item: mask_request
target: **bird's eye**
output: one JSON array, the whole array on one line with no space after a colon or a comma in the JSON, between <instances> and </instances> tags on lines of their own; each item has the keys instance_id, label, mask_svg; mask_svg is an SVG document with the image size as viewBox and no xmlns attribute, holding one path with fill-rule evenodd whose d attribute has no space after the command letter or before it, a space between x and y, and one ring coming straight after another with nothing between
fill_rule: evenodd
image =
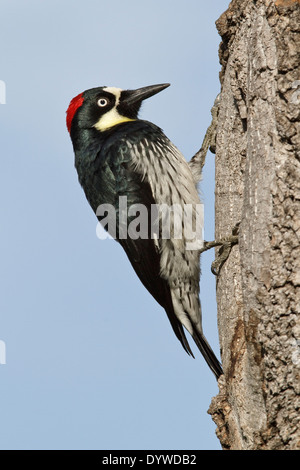
<instances>
[{"instance_id":1,"label":"bird's eye","mask_svg":"<svg viewBox=\"0 0 300 470\"><path fill-rule=\"evenodd\" d=\"M108 100L105 98L100 98L97 103L99 107L104 107L108 105Z\"/></svg>"}]
</instances>

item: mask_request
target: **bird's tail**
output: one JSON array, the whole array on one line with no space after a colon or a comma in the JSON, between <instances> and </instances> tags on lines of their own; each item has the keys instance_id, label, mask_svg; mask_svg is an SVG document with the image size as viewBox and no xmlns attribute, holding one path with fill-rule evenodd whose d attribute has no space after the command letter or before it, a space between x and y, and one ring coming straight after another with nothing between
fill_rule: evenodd
<instances>
[{"instance_id":1,"label":"bird's tail","mask_svg":"<svg viewBox=\"0 0 300 470\"><path fill-rule=\"evenodd\" d=\"M222 366L215 355L204 335L202 331L201 320L201 307L198 295L194 293L190 294L188 291L184 297L179 288L171 290L171 294L172 304L171 308L165 308L174 331L186 352L194 357L184 332L183 325L188 332L189 332L205 360L217 379L223 374Z\"/></svg>"},{"instance_id":2,"label":"bird's tail","mask_svg":"<svg viewBox=\"0 0 300 470\"><path fill-rule=\"evenodd\" d=\"M222 366L221 365L210 346L208 342L203 334L195 330L194 331L192 335L192 336L197 346L204 358L210 368L215 375L217 379L223 374Z\"/></svg>"},{"instance_id":3,"label":"bird's tail","mask_svg":"<svg viewBox=\"0 0 300 470\"><path fill-rule=\"evenodd\" d=\"M188 331L189 331L194 341L205 360L217 379L223 374L222 366L221 365L210 346L203 333L191 325ZM178 320L174 313L173 309L169 310L166 310L167 313L174 332L181 343L184 349L189 355L194 356L187 339L185 335L184 329L182 324Z\"/></svg>"}]
</instances>

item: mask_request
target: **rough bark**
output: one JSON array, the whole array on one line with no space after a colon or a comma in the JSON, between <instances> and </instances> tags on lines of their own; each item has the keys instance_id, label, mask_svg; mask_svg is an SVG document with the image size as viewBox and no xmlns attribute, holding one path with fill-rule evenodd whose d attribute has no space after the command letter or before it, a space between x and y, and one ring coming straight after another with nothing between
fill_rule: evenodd
<instances>
[{"instance_id":1,"label":"rough bark","mask_svg":"<svg viewBox=\"0 0 300 470\"><path fill-rule=\"evenodd\" d=\"M299 409L300 377L300 244L300 130L299 121L300 99L300 44L299 40L300 22L300 2L293 0L233 0L216 23L220 36L221 86L216 143L216 239L223 238L230 233L236 223L240 221L239 244L234 246L217 279L218 322L224 375L219 382L220 394L212 400L209 412L217 425L217 434L224 449L252 450L257 449L300 449Z\"/></svg>"}]
</instances>

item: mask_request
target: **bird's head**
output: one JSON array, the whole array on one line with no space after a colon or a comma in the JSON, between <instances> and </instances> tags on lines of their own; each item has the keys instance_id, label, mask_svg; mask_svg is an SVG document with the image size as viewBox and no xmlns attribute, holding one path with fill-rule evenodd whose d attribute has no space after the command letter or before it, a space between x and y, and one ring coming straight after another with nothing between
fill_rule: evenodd
<instances>
[{"instance_id":1,"label":"bird's head","mask_svg":"<svg viewBox=\"0 0 300 470\"><path fill-rule=\"evenodd\" d=\"M68 108L66 120L69 133L71 133L73 127L76 122L76 127L80 129L85 129L94 128L102 132L120 123L137 119L138 113L143 100L152 96L161 91L169 86L169 84L161 84L144 87L134 90L124 90L112 87L100 87L87 90L72 99Z\"/></svg>"}]
</instances>

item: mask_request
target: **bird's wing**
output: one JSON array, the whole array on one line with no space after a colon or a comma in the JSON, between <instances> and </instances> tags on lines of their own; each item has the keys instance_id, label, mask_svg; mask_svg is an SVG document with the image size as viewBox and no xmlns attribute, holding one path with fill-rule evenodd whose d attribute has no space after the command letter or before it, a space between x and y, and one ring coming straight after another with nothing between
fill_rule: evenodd
<instances>
[{"instance_id":1,"label":"bird's wing","mask_svg":"<svg viewBox=\"0 0 300 470\"><path fill-rule=\"evenodd\" d=\"M160 229L157 234L157 240L153 239L153 232L149 230L148 240L119 240L127 254L137 274L145 286L153 296L165 309L175 333L185 349L189 354L193 355L183 330L182 325L189 331L212 371L218 378L222 373L222 368L219 362L203 334L199 293L200 262L198 250L186 250L186 244L185 233L182 233L182 240L171 239L164 240ZM130 190L133 194L132 201L140 201L149 209L151 204L167 204L171 206L178 203L182 207L187 204L192 204L194 208L200 203L193 177L189 168L181 153L160 131L152 141L146 138L135 142L125 139L118 151L122 167L128 171L122 175L126 178L126 183L120 179L119 194L124 194L124 186L129 188L126 193L130 202ZM159 226L161 228L165 221L161 218ZM138 253L137 258L133 259L132 253ZM172 224L176 223L175 217Z\"/></svg>"},{"instance_id":2,"label":"bird's wing","mask_svg":"<svg viewBox=\"0 0 300 470\"><path fill-rule=\"evenodd\" d=\"M116 209L116 221L117 225L116 238L126 253L131 264L142 283L159 304L165 309L175 334L188 354L193 355L187 340L181 323L175 315L169 283L161 275L161 251L159 233L154 233L151 216L151 207L156 205L150 185L146 178L135 170L131 155L127 146L129 145L132 149L131 144L125 141L120 145L112 144L113 148L108 144L101 152L101 158L96 158L93 165L93 174L89 178L92 184L86 185L85 194L96 214L100 204L110 204ZM137 219L140 215L138 211L140 203L145 210L146 218L141 219L144 226L143 238L134 238L128 235L123 238L124 232L121 236L119 224L123 220L124 201L130 214L126 217L128 230L132 224L136 224ZM134 151L139 152L138 147L134 147ZM100 222L104 217L97 216ZM119 199L123 197L121 205Z\"/></svg>"},{"instance_id":3,"label":"bird's wing","mask_svg":"<svg viewBox=\"0 0 300 470\"><path fill-rule=\"evenodd\" d=\"M150 207L154 204L197 204L199 200L192 175L182 155L155 125L144 139L140 139L139 123L132 123L137 132L135 136L125 134L122 138L117 139L112 135L91 162L85 157L80 164L86 166L80 170L80 181L90 204L96 213L99 205L106 203L115 208L118 222L122 213L119 202L121 197L126 197L128 208L133 204L142 204L147 210L148 218L151 213ZM191 334L210 367L217 377L222 373L221 366L203 335L201 323L201 309L199 299L199 254L197 250L186 251L185 240L163 239L160 232L154 234L150 221L148 227L148 236L144 238L121 238L119 232L116 237L124 249L136 273L149 292L166 311L175 334L188 354L193 355L184 332L183 325ZM128 226L136 218L132 214L128 219Z\"/></svg>"}]
</instances>

